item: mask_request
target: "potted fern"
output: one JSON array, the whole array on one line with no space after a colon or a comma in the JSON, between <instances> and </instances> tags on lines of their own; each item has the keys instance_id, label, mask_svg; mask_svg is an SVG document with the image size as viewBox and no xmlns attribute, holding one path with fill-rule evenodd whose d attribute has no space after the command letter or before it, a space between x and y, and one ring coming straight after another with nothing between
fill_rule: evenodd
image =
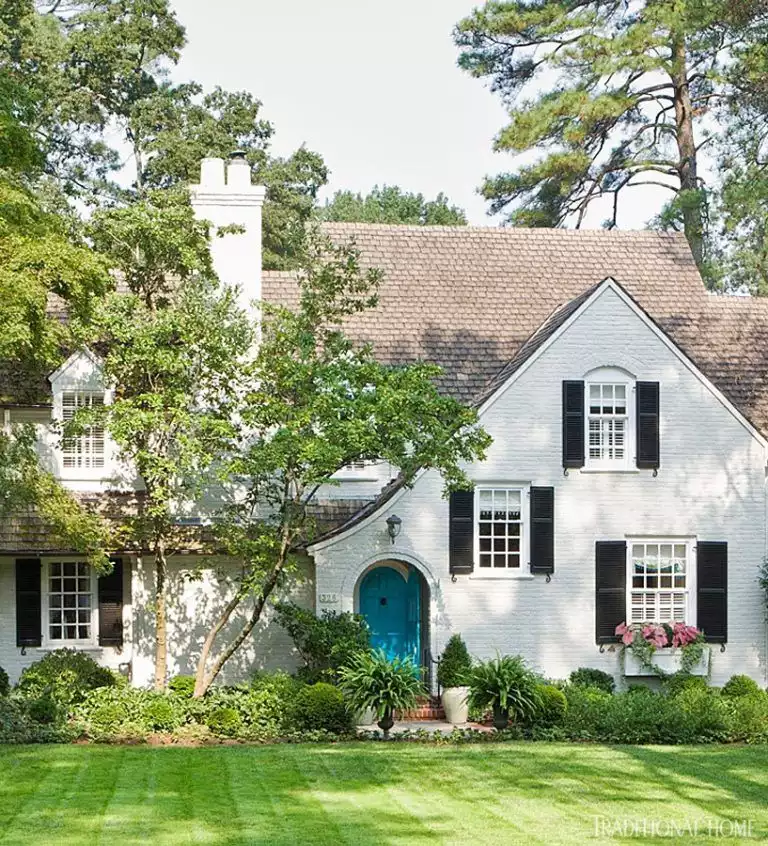
<instances>
[{"instance_id":1,"label":"potted fern","mask_svg":"<svg viewBox=\"0 0 768 846\"><path fill-rule=\"evenodd\" d=\"M472 666L471 659L464 641L459 634L453 634L449 640L441 657L437 674L438 682L442 691L442 704L445 710L447 720L453 724L463 724L467 722L469 709L468 702L469 688L467 684L467 678Z\"/></svg>"},{"instance_id":2,"label":"potted fern","mask_svg":"<svg viewBox=\"0 0 768 846\"><path fill-rule=\"evenodd\" d=\"M535 715L540 703L539 685L541 680L526 664L521 656L500 656L498 653L496 658L479 664L472 668L468 677L470 691L468 701L471 708L481 710L491 708L493 712L493 725L498 730L506 729L511 719L516 722L531 718Z\"/></svg>"},{"instance_id":3,"label":"potted fern","mask_svg":"<svg viewBox=\"0 0 768 846\"><path fill-rule=\"evenodd\" d=\"M340 672L340 687L347 697L351 708L357 711L372 709L378 719L377 724L387 739L394 722L394 712L415 708L418 696L425 692L419 677L418 669L410 657L388 659L383 649L355 654Z\"/></svg>"}]
</instances>

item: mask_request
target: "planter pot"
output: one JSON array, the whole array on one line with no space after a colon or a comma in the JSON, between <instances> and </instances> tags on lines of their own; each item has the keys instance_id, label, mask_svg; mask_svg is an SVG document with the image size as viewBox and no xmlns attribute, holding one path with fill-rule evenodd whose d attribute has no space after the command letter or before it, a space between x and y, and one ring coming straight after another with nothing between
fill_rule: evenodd
<instances>
[{"instance_id":1,"label":"planter pot","mask_svg":"<svg viewBox=\"0 0 768 846\"><path fill-rule=\"evenodd\" d=\"M367 708L356 713L355 718L355 724L361 726L372 726L374 723L376 718L376 714L375 710L371 708Z\"/></svg>"},{"instance_id":2,"label":"planter pot","mask_svg":"<svg viewBox=\"0 0 768 846\"><path fill-rule=\"evenodd\" d=\"M385 737L388 736L389 730L393 727L394 723L393 713L391 710L387 710L382 718L377 723L378 727L384 732Z\"/></svg>"},{"instance_id":3,"label":"planter pot","mask_svg":"<svg viewBox=\"0 0 768 846\"><path fill-rule=\"evenodd\" d=\"M469 692L468 686L446 688L442 693L441 701L445 711L447 721L455 725L464 724L468 721L468 706L467 699Z\"/></svg>"},{"instance_id":4,"label":"planter pot","mask_svg":"<svg viewBox=\"0 0 768 846\"><path fill-rule=\"evenodd\" d=\"M503 709L498 706L494 706L493 711L493 722L494 728L501 731L507 728L509 724L509 713L508 709Z\"/></svg>"},{"instance_id":5,"label":"planter pot","mask_svg":"<svg viewBox=\"0 0 768 846\"><path fill-rule=\"evenodd\" d=\"M680 649L662 648L655 652L651 662L665 673L670 674L681 670L682 653ZM624 653L624 677L652 677L656 675L651 669L642 665L628 648ZM700 661L691 670L692 675L704 676L708 675L710 649L705 647Z\"/></svg>"}]
</instances>

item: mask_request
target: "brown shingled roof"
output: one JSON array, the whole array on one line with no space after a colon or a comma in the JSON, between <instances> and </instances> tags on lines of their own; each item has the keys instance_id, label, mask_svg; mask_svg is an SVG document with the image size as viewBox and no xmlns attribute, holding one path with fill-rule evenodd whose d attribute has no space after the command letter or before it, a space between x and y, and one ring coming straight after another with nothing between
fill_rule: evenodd
<instances>
[{"instance_id":1,"label":"brown shingled roof","mask_svg":"<svg viewBox=\"0 0 768 846\"><path fill-rule=\"evenodd\" d=\"M352 317L345 328L353 339L371 343L380 360L395 365L421 359L440 364L445 371L439 386L468 404L482 396L547 321L571 306L606 277L613 277L737 407L763 431L768 434L768 383L764 377L768 358L768 302L746 298L714 296L706 291L684 235L644 231L405 226L331 223L323 228L335 241L355 240L364 266L379 267L384 273L377 310ZM293 306L297 299L296 283L291 273L264 271L263 290L265 299Z\"/></svg>"}]
</instances>

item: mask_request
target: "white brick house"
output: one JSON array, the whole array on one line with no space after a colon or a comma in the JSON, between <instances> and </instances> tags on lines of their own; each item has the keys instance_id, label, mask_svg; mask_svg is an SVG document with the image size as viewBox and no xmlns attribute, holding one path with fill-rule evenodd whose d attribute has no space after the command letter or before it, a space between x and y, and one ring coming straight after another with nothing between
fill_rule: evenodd
<instances>
[{"instance_id":1,"label":"white brick house","mask_svg":"<svg viewBox=\"0 0 768 846\"><path fill-rule=\"evenodd\" d=\"M720 299L705 292L683 237L640 233L329 225L333 238L355 237L365 262L386 273L377 312L356 317L347 328L355 340L370 341L385 363L429 359L445 367L440 388L479 406L482 423L494 439L486 461L466 468L476 490L443 499L441 481L432 471L419 476L409 490L396 481L396 468L376 464L340 470L340 485L323 493L324 506L339 522L307 549L306 577L296 589L299 600L317 609L360 610L369 619L377 643L429 663L453 632L461 632L473 654L520 653L549 677L563 677L581 665L621 674L613 630L621 620L681 620L703 628L712 641L711 673L715 684L740 671L766 684L766 607L756 579L766 552L766 483L768 416L768 312L761 301ZM58 549L32 517L22 515L0 525L0 664L14 677L47 649L68 645L89 650L103 663L130 671L135 684L148 684L152 676L151 561L117 550L121 565L113 576L97 581L72 551ZM2 385L4 423L30 419L40 426L42 458L79 494L104 503L128 502L141 484L112 459L108 440L98 434L63 449L48 432L48 422L76 403L110 401L98 380L98 359L83 351L64 364L46 386ZM247 231L218 241L215 262L225 282L247 281L248 296L292 304L296 285L290 273L257 272L262 191L249 185L234 162L226 185L222 164L208 162L194 198L203 217L214 207L217 224L241 223ZM192 671L208 620L224 597L213 570L197 582L182 577L195 566L195 551L179 549L172 560L174 599L170 623L171 673ZM229 680L261 667L296 665L286 634L266 622L228 669Z\"/></svg>"}]
</instances>

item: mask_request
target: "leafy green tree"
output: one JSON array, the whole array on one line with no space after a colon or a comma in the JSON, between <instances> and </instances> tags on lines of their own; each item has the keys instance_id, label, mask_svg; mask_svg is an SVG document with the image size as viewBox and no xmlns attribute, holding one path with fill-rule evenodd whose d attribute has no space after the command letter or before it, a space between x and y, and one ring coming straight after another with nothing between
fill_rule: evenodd
<instances>
[{"instance_id":1,"label":"leafy green tree","mask_svg":"<svg viewBox=\"0 0 768 846\"><path fill-rule=\"evenodd\" d=\"M455 40L461 51L459 64L476 77L488 77L509 108L510 122L497 136L495 149L519 154L537 152L538 158L527 156L513 172L487 178L481 189L495 213L510 208L509 220L520 225L557 226L573 220L578 227L592 202L607 197L613 209L606 225L617 224L620 196L635 187L653 185L667 189L673 197L658 218L662 225L683 228L699 267L706 270L707 194L700 163L701 149L713 139L706 118L731 92L723 72L742 42L765 40L768 22L765 5L754 0L575 0L491 0L457 25Z\"/></svg>"},{"instance_id":2,"label":"leafy green tree","mask_svg":"<svg viewBox=\"0 0 768 846\"><path fill-rule=\"evenodd\" d=\"M106 552L119 536L97 515L86 512L70 492L66 491L50 473L41 468L36 447L36 432L32 425L17 425L10 431L0 432L0 518L6 518L26 509L34 508L54 536L66 546L86 555L90 563L102 574L111 568Z\"/></svg>"},{"instance_id":3,"label":"leafy green tree","mask_svg":"<svg viewBox=\"0 0 768 846\"><path fill-rule=\"evenodd\" d=\"M469 484L460 464L482 457L491 439L478 425L476 411L438 393L434 381L440 369L426 362L392 369L377 362L370 347L355 347L339 326L346 318L375 306L380 275L375 269L362 270L354 246L334 244L314 233L307 244L299 277L299 306L294 310L263 303L260 343L250 368L250 384L239 417L243 431L240 446L227 462L226 474L241 481L245 492L228 512L220 533L223 544L243 569L232 597L208 633L198 663L195 694L202 695L255 627L274 591L293 570L297 545L312 536L313 524L308 509L321 486L331 483L336 470L356 459L377 456L398 466L409 484L421 468L436 469L445 479L446 489ZM225 626L247 599L249 612L246 621L228 642L221 643Z\"/></svg>"},{"instance_id":4,"label":"leafy green tree","mask_svg":"<svg viewBox=\"0 0 768 846\"><path fill-rule=\"evenodd\" d=\"M112 404L78 412L68 432L96 423L106 427L122 458L139 475L144 489L139 516L127 527L131 541L141 550L149 550L155 566L154 603L156 643L155 685L159 690L167 684L167 560L180 540L175 516L216 480L216 463L233 438L232 407L243 389L241 360L253 342L251 326L236 306L234 291L220 288L211 269L207 225L196 220L187 199L169 191L152 192L127 207L103 211L94 216L91 232L95 244L122 274L129 290L110 294L101 304L83 336L104 350L103 375L106 382L117 386Z\"/></svg>"},{"instance_id":5,"label":"leafy green tree","mask_svg":"<svg viewBox=\"0 0 768 846\"><path fill-rule=\"evenodd\" d=\"M723 227L720 240L723 284L730 289L746 289L758 296L768 296L768 52L765 41L753 40L743 42L726 77L734 90L720 118L730 128L719 143L719 169L723 176L722 190L718 198L718 217Z\"/></svg>"},{"instance_id":6,"label":"leafy green tree","mask_svg":"<svg viewBox=\"0 0 768 846\"><path fill-rule=\"evenodd\" d=\"M428 201L420 194L405 192L398 187L385 185L381 189L376 185L368 195L346 191L338 191L317 213L322 220L330 221L422 225L466 225L467 221L464 211L457 207L451 205L449 199L441 192L434 200Z\"/></svg>"}]
</instances>

